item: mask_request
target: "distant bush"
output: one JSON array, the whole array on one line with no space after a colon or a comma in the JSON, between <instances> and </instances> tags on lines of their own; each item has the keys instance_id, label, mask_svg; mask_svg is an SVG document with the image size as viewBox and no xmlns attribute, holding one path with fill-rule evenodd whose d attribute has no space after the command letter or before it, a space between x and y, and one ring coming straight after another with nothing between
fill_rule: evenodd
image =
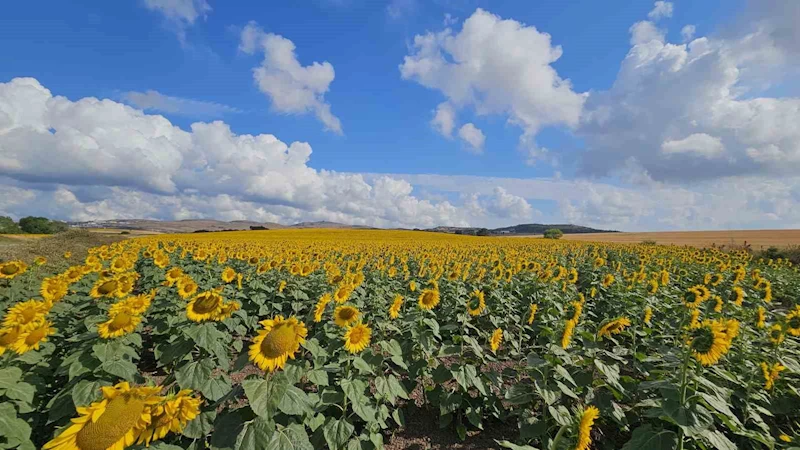
<instances>
[{"instance_id":1,"label":"distant bush","mask_svg":"<svg viewBox=\"0 0 800 450\"><path fill-rule=\"evenodd\" d=\"M131 234L130 231L123 231L119 234L123 235L127 235Z\"/></svg>"},{"instance_id":2,"label":"distant bush","mask_svg":"<svg viewBox=\"0 0 800 450\"><path fill-rule=\"evenodd\" d=\"M544 238L551 239L559 239L563 236L563 232L559 229L555 228L547 229L544 233Z\"/></svg>"},{"instance_id":3,"label":"distant bush","mask_svg":"<svg viewBox=\"0 0 800 450\"><path fill-rule=\"evenodd\" d=\"M764 251L758 252L754 255L758 258L772 259L775 260L779 258L790 261L796 265L800 265L800 246L794 246L781 249L773 246L768 248Z\"/></svg>"},{"instance_id":4,"label":"distant bush","mask_svg":"<svg viewBox=\"0 0 800 450\"><path fill-rule=\"evenodd\" d=\"M488 229L484 228L480 228L476 233L477 236L487 236L490 234Z\"/></svg>"},{"instance_id":5,"label":"distant bush","mask_svg":"<svg viewBox=\"0 0 800 450\"><path fill-rule=\"evenodd\" d=\"M654 240L645 240L641 241L641 244L644 245L652 246L657 245L657 242Z\"/></svg>"},{"instance_id":6,"label":"distant bush","mask_svg":"<svg viewBox=\"0 0 800 450\"><path fill-rule=\"evenodd\" d=\"M268 230L269 228L262 226L250 226L250 230L254 230L252 231L259 230Z\"/></svg>"},{"instance_id":7,"label":"distant bush","mask_svg":"<svg viewBox=\"0 0 800 450\"><path fill-rule=\"evenodd\" d=\"M14 222L12 218L5 216L0 216L0 234L19 234L23 233L22 229L20 228L18 224Z\"/></svg>"},{"instance_id":8,"label":"distant bush","mask_svg":"<svg viewBox=\"0 0 800 450\"><path fill-rule=\"evenodd\" d=\"M66 223L58 221L51 221L49 218L29 216L20 219L19 224L19 228L24 232L30 234L53 234L66 231L70 228Z\"/></svg>"}]
</instances>

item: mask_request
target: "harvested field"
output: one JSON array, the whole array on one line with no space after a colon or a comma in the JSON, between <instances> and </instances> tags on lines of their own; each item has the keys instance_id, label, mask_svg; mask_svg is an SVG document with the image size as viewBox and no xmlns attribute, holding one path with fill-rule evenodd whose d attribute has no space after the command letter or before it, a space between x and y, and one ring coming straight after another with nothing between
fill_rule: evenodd
<instances>
[{"instance_id":1,"label":"harvested field","mask_svg":"<svg viewBox=\"0 0 800 450\"><path fill-rule=\"evenodd\" d=\"M562 238L568 240L625 243L640 243L646 241L654 241L658 244L667 245L685 245L697 247L725 246L723 248L740 247L748 243L753 250L763 250L773 246L782 248L800 245L800 230L734 230L712 231L640 232L604 233L566 234Z\"/></svg>"}]
</instances>

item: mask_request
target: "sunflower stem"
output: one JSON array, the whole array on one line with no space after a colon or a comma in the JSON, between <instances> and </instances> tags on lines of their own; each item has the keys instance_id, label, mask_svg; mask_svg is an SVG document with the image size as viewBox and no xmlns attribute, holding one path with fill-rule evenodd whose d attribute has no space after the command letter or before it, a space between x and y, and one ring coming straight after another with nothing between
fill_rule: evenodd
<instances>
[{"instance_id":1,"label":"sunflower stem","mask_svg":"<svg viewBox=\"0 0 800 450\"><path fill-rule=\"evenodd\" d=\"M681 374L681 382L680 401L681 407L685 406L687 387L688 387L687 378L687 371L690 360L690 356L691 354L688 347L687 347L684 353L684 360L682 369ZM679 426L678 435L679 439L678 450L683 450L684 446L684 435L683 428Z\"/></svg>"},{"instance_id":2,"label":"sunflower stem","mask_svg":"<svg viewBox=\"0 0 800 450\"><path fill-rule=\"evenodd\" d=\"M558 444L562 438L568 427L567 425L562 425L561 427L552 441L549 448L552 450L556 449Z\"/></svg>"}]
</instances>

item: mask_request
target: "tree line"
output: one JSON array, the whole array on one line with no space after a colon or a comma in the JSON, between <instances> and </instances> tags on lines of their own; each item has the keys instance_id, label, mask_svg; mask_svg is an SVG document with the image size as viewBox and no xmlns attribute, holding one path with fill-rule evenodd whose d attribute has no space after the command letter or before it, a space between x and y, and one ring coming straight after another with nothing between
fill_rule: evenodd
<instances>
[{"instance_id":1,"label":"tree line","mask_svg":"<svg viewBox=\"0 0 800 450\"><path fill-rule=\"evenodd\" d=\"M19 222L15 222L11 217L5 216L0 216L0 234L53 234L65 231L69 228L68 224L61 221L51 220L47 218L30 216L21 218Z\"/></svg>"}]
</instances>

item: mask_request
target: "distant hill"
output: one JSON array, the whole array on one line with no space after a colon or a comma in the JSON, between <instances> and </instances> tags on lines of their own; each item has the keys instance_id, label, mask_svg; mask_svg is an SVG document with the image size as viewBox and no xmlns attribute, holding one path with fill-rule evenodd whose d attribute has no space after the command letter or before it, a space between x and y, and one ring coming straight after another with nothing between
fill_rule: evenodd
<instances>
[{"instance_id":1,"label":"distant hill","mask_svg":"<svg viewBox=\"0 0 800 450\"><path fill-rule=\"evenodd\" d=\"M469 227L437 227L426 230L427 231L440 232L458 234L478 235L482 232L488 235L542 235L547 229L558 228L565 234L597 233L608 232L617 232L613 230L604 230L570 224L520 224L512 226L492 229Z\"/></svg>"}]
</instances>

